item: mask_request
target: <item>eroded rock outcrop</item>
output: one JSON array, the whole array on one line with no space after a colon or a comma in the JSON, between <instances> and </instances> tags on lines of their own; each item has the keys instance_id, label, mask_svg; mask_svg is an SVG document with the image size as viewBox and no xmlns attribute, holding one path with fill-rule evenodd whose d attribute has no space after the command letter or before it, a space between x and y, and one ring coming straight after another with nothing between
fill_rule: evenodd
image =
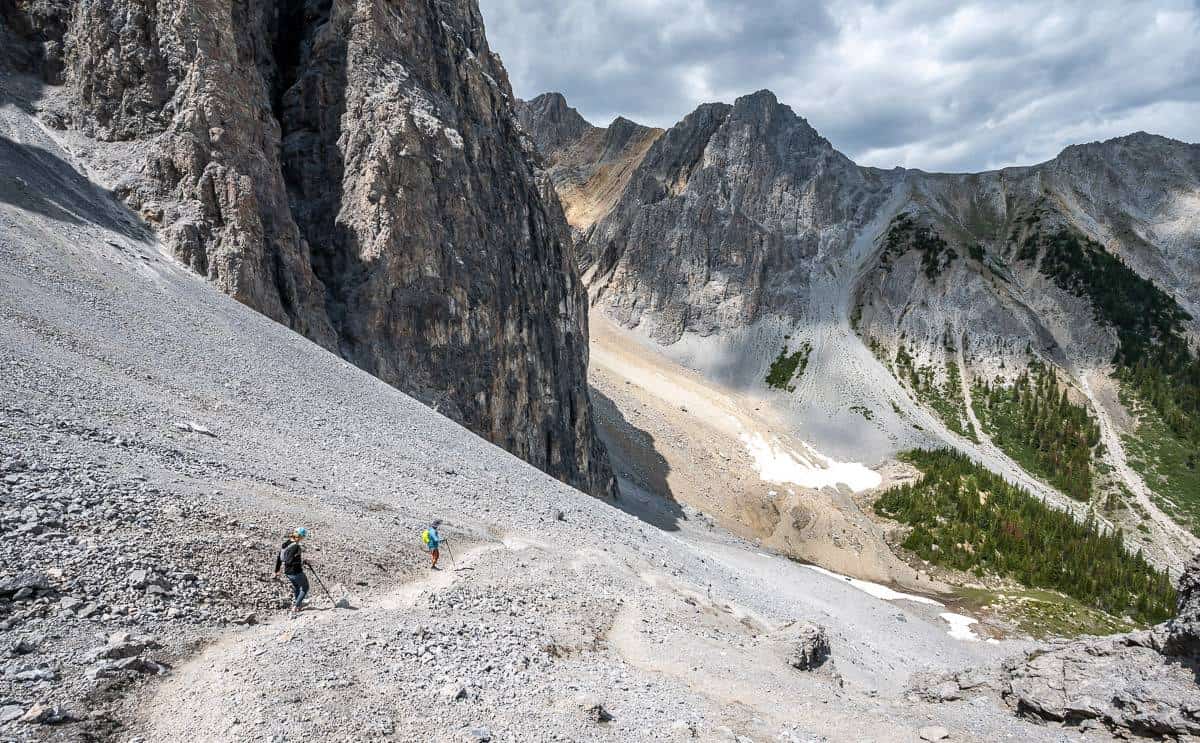
<instances>
[{"instance_id":1,"label":"eroded rock outcrop","mask_svg":"<svg viewBox=\"0 0 1200 743\"><path fill-rule=\"evenodd\" d=\"M1018 713L1042 718L1051 721L1077 723L1087 720L1145 735L1172 735L1187 736L1200 734L1200 686L1196 681L1196 666L1193 660L1162 654L1158 638L1152 631L1129 635L1080 641L1068 644L1006 667L1001 689L1002 696Z\"/></svg>"},{"instance_id":2,"label":"eroded rock outcrop","mask_svg":"<svg viewBox=\"0 0 1200 743\"><path fill-rule=\"evenodd\" d=\"M1187 737L1200 735L1200 605L1200 556L1196 556L1180 579L1177 617L1148 630L1119 635L1060 642L1006 662L998 668L971 669L957 674L914 677L912 688L915 696L928 701L952 701L985 692L997 693L1016 713L1048 721L1080 725L1097 725L1138 735Z\"/></svg>"},{"instance_id":3,"label":"eroded rock outcrop","mask_svg":"<svg viewBox=\"0 0 1200 743\"><path fill-rule=\"evenodd\" d=\"M794 640L787 661L792 667L802 671L810 671L818 669L829 660L831 649L827 631L823 626L812 623L802 623L793 629Z\"/></svg>"},{"instance_id":4,"label":"eroded rock outcrop","mask_svg":"<svg viewBox=\"0 0 1200 743\"><path fill-rule=\"evenodd\" d=\"M585 297L553 193L540 187L513 113L513 98L502 64L489 50L475 1L397 4L373 0L241 3L224 0L97 0L74 3L21 0L5 11L8 65L66 87L43 100L43 119L122 146L126 166L113 175L118 193L152 223L178 259L240 300L420 399L544 470L593 493L611 492L611 477L603 449L595 438L586 384L587 328Z\"/></svg>"},{"instance_id":5,"label":"eroded rock outcrop","mask_svg":"<svg viewBox=\"0 0 1200 743\"><path fill-rule=\"evenodd\" d=\"M1166 637L1163 643L1163 649L1166 654L1176 657L1200 658L1200 553L1188 563L1178 582L1178 600L1176 616L1166 624Z\"/></svg>"}]
</instances>

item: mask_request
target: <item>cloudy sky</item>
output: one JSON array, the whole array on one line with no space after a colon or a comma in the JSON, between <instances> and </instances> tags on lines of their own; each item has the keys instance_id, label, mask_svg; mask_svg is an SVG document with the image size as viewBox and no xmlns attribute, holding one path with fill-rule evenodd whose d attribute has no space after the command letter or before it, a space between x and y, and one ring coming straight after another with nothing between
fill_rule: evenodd
<instances>
[{"instance_id":1,"label":"cloudy sky","mask_svg":"<svg viewBox=\"0 0 1200 743\"><path fill-rule=\"evenodd\" d=\"M669 126L703 101L727 101L762 88L770 89L845 153L863 165L920 167L929 170L974 170L1045 161L1067 145L1143 130L1200 143L1200 0L1050 2L1015 0L757 0L480 0L492 48L502 55L517 95L528 98L548 90L559 91L593 123L604 125L618 114L646 124Z\"/></svg>"}]
</instances>

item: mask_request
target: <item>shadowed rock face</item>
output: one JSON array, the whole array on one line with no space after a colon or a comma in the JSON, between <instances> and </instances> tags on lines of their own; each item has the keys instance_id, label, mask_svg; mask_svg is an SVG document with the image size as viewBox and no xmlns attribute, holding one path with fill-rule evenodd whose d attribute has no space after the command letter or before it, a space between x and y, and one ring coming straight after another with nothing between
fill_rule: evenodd
<instances>
[{"instance_id":1,"label":"shadowed rock face","mask_svg":"<svg viewBox=\"0 0 1200 743\"><path fill-rule=\"evenodd\" d=\"M563 148L573 145L585 136L597 130L579 114L577 110L569 106L564 96L559 93L545 93L529 101L517 101L517 113L519 121L530 135L539 151L549 158L554 158Z\"/></svg>"},{"instance_id":2,"label":"shadowed rock face","mask_svg":"<svg viewBox=\"0 0 1200 743\"><path fill-rule=\"evenodd\" d=\"M237 3L226 0L117 0L68 4L23 0L10 9L7 32L19 40L8 64L66 85L61 106L48 118L102 140L127 143L138 161L117 182L116 191L148 220L179 259L247 305L293 328L560 479L595 494L612 492L606 455L594 435L586 383L587 331L585 300L563 218L552 191L540 188L514 117L505 69L488 48L475 1L394 4L380 0Z\"/></svg>"},{"instance_id":3,"label":"shadowed rock face","mask_svg":"<svg viewBox=\"0 0 1200 743\"><path fill-rule=\"evenodd\" d=\"M1189 657L1200 662L1200 553L1192 559L1179 579L1177 612L1176 617L1166 624L1168 633L1163 652L1173 656Z\"/></svg>"}]
</instances>

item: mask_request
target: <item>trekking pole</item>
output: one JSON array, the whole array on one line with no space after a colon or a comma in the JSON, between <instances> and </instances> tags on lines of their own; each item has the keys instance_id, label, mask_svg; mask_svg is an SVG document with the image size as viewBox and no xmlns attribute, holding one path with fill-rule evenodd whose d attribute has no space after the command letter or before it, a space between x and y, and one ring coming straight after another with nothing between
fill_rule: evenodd
<instances>
[{"instance_id":1,"label":"trekking pole","mask_svg":"<svg viewBox=\"0 0 1200 743\"><path fill-rule=\"evenodd\" d=\"M452 566L452 570L456 570L456 562L454 558L452 550L448 541L445 542L447 550L450 557Z\"/></svg>"},{"instance_id":2,"label":"trekking pole","mask_svg":"<svg viewBox=\"0 0 1200 743\"><path fill-rule=\"evenodd\" d=\"M335 601L325 585L311 565L306 566L316 580L327 596L336 606L337 602Z\"/></svg>"}]
</instances>

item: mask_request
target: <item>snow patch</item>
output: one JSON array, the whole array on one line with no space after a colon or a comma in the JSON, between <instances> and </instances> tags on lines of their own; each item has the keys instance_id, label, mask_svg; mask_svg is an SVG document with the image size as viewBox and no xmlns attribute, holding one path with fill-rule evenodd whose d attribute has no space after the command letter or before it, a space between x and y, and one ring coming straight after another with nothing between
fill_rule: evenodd
<instances>
[{"instance_id":1,"label":"snow patch","mask_svg":"<svg viewBox=\"0 0 1200 743\"><path fill-rule=\"evenodd\" d=\"M933 599L922 596L900 592L879 584L864 580L845 576L814 565L803 566L824 575L847 582L853 587L876 598L889 601L904 600L941 607L945 605Z\"/></svg>"},{"instance_id":2,"label":"snow patch","mask_svg":"<svg viewBox=\"0 0 1200 743\"><path fill-rule=\"evenodd\" d=\"M856 493L880 486L882 479L878 473L858 462L839 462L821 454L811 447L804 444L807 453L801 453L780 443L778 439L773 437L769 440L761 434L741 432L739 438L752 458L762 480L777 483L789 483L815 489L831 486L845 485Z\"/></svg>"},{"instance_id":3,"label":"snow patch","mask_svg":"<svg viewBox=\"0 0 1200 743\"><path fill-rule=\"evenodd\" d=\"M952 638L970 641L977 641L981 638L970 628L972 624L977 624L977 620L971 617L951 612L944 612L939 614L940 618L946 621L950 626L948 633Z\"/></svg>"}]
</instances>

